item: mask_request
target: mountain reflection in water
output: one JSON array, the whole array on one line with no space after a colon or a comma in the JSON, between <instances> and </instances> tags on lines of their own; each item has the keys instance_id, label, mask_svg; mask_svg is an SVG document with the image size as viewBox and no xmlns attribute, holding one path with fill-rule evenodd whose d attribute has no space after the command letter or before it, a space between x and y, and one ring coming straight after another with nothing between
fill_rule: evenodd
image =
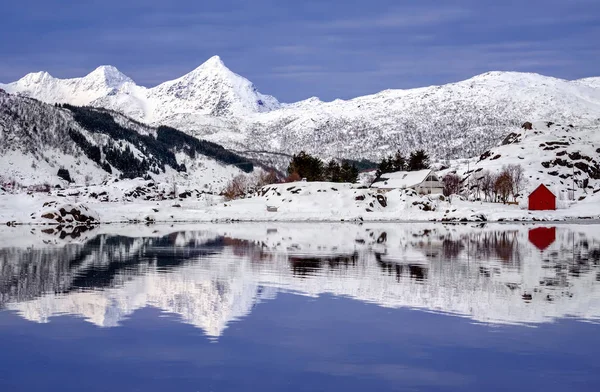
<instances>
[{"instance_id":1,"label":"mountain reflection in water","mask_svg":"<svg viewBox=\"0 0 600 392\"><path fill-rule=\"evenodd\" d=\"M258 303L275 298L281 291L310 296L332 294L391 308L411 308L459 315L479 322L497 324L538 324L568 317L594 322L600 320L600 225L525 226L519 225L361 224L239 224L186 227L137 226L91 228L64 233L58 228L41 230L21 228L3 229L0 233L0 310L11 310L30 321L47 322L53 316L65 314L75 315L102 327L116 326L136 310L151 306L180 316L181 321L200 328L210 337L220 337L231 322L248 315Z\"/></svg>"}]
</instances>

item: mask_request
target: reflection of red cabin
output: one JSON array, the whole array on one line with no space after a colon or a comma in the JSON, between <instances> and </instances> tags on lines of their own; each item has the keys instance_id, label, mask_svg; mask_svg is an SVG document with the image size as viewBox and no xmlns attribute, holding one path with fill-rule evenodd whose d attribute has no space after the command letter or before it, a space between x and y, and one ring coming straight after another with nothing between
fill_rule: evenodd
<instances>
[{"instance_id":1,"label":"reflection of red cabin","mask_svg":"<svg viewBox=\"0 0 600 392\"><path fill-rule=\"evenodd\" d=\"M556 197L544 184L540 184L529 196L529 210L556 210Z\"/></svg>"},{"instance_id":2,"label":"reflection of red cabin","mask_svg":"<svg viewBox=\"0 0 600 392\"><path fill-rule=\"evenodd\" d=\"M542 251L549 247L556 239L556 228L554 227L549 228L543 227L538 228L529 230L528 236L530 242L540 250Z\"/></svg>"}]
</instances>

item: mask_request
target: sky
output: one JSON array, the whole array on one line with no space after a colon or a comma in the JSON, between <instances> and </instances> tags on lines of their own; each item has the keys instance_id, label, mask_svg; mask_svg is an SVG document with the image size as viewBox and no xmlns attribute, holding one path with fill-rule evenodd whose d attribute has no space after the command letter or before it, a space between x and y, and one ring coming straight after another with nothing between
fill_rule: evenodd
<instances>
[{"instance_id":1,"label":"sky","mask_svg":"<svg viewBox=\"0 0 600 392\"><path fill-rule=\"evenodd\" d=\"M492 70L534 72L567 79L600 76L600 4L599 0L455 0L441 1L371 0L367 1L327 0L184 0L20 0L3 2L0 6L0 82L12 82L30 72L45 71L60 78L84 76L100 65L113 65L141 85L153 86L189 72L214 55L218 55L231 70L251 80L262 93L274 95L282 102L291 102L315 96L324 100L345 99L393 88L411 88L458 81Z\"/></svg>"}]
</instances>

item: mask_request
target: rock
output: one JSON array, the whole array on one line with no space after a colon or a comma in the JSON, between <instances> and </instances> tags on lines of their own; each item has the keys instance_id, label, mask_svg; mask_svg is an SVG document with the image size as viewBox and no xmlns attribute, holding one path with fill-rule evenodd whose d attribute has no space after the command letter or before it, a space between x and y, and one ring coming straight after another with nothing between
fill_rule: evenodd
<instances>
[{"instance_id":1,"label":"rock","mask_svg":"<svg viewBox=\"0 0 600 392\"><path fill-rule=\"evenodd\" d=\"M377 200L382 207L387 207L387 201L385 196L380 194L379 193L376 197Z\"/></svg>"},{"instance_id":2,"label":"rock","mask_svg":"<svg viewBox=\"0 0 600 392\"><path fill-rule=\"evenodd\" d=\"M511 133L502 141L501 145L506 145L515 143L519 141L519 137L520 135L516 133Z\"/></svg>"}]
</instances>

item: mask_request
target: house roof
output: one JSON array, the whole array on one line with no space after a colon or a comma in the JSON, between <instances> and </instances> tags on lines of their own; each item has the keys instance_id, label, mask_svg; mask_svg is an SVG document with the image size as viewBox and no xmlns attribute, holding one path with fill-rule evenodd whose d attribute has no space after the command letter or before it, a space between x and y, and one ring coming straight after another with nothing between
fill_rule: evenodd
<instances>
[{"instance_id":1,"label":"house roof","mask_svg":"<svg viewBox=\"0 0 600 392\"><path fill-rule=\"evenodd\" d=\"M390 188L409 188L418 185L424 181L433 170L428 169L423 170L406 172L402 171L382 174L379 180L371 185L372 188L381 188L385 189Z\"/></svg>"},{"instance_id":2,"label":"house roof","mask_svg":"<svg viewBox=\"0 0 600 392\"><path fill-rule=\"evenodd\" d=\"M550 193L552 196L556 197L556 196L546 185L542 183L537 188L536 186L535 190L530 193L529 196L530 197L537 193L544 192Z\"/></svg>"}]
</instances>

